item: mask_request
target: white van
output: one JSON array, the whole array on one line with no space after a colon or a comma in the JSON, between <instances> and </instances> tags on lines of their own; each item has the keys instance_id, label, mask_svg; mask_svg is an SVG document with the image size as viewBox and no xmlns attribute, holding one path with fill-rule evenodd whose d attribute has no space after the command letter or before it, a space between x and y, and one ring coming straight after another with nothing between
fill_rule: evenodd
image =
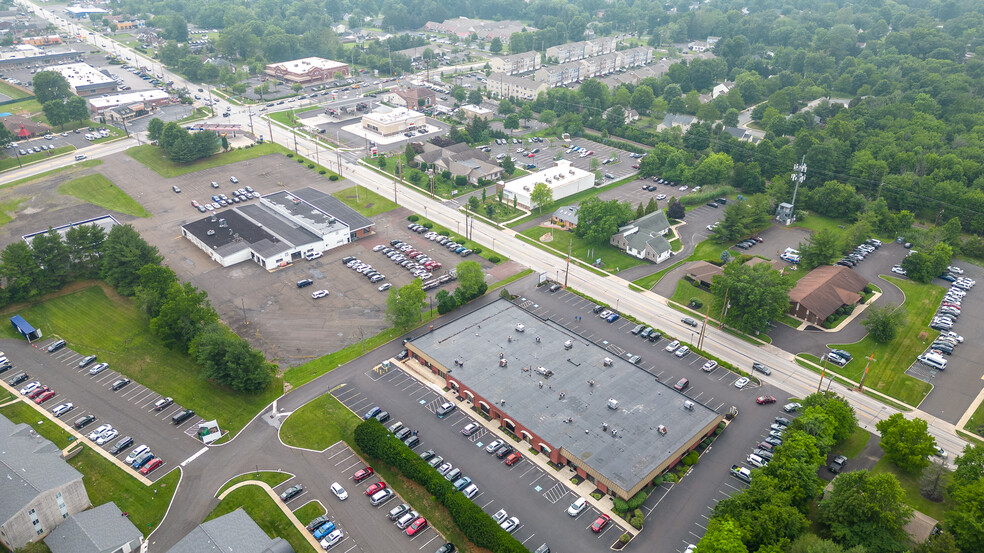
<instances>
[{"instance_id":1,"label":"white van","mask_svg":"<svg viewBox=\"0 0 984 553\"><path fill-rule=\"evenodd\" d=\"M938 354L930 353L918 356L918 360L922 363L938 370L945 370L947 364L947 360Z\"/></svg>"},{"instance_id":2,"label":"white van","mask_svg":"<svg viewBox=\"0 0 984 553\"><path fill-rule=\"evenodd\" d=\"M464 496L471 499L478 494L479 490L478 486L473 483L466 487L463 491Z\"/></svg>"},{"instance_id":3,"label":"white van","mask_svg":"<svg viewBox=\"0 0 984 553\"><path fill-rule=\"evenodd\" d=\"M757 468L761 468L767 465L768 461L758 455L754 454L749 454L746 459L749 464Z\"/></svg>"},{"instance_id":4,"label":"white van","mask_svg":"<svg viewBox=\"0 0 984 553\"><path fill-rule=\"evenodd\" d=\"M93 140L94 136L90 133L86 133L83 137L87 140Z\"/></svg>"},{"instance_id":5,"label":"white van","mask_svg":"<svg viewBox=\"0 0 984 553\"><path fill-rule=\"evenodd\" d=\"M75 161L81 161L86 159L88 157L84 154L77 154L75 157Z\"/></svg>"},{"instance_id":6,"label":"white van","mask_svg":"<svg viewBox=\"0 0 984 553\"><path fill-rule=\"evenodd\" d=\"M372 506L377 506L383 503L391 498L393 494L393 490L387 488L377 492L370 497L370 502Z\"/></svg>"}]
</instances>

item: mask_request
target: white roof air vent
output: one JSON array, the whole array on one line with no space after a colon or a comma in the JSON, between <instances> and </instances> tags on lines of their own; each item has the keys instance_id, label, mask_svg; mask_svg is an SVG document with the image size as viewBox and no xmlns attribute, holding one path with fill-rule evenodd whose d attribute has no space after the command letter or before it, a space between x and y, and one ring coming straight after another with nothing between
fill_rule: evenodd
<instances>
[{"instance_id":1,"label":"white roof air vent","mask_svg":"<svg viewBox=\"0 0 984 553\"><path fill-rule=\"evenodd\" d=\"M618 402L615 398L610 398L607 403L608 408L612 410L617 410L618 408Z\"/></svg>"},{"instance_id":2,"label":"white roof air vent","mask_svg":"<svg viewBox=\"0 0 984 553\"><path fill-rule=\"evenodd\" d=\"M524 325L520 323L516 325L515 330L520 333L525 332L525 325Z\"/></svg>"}]
</instances>

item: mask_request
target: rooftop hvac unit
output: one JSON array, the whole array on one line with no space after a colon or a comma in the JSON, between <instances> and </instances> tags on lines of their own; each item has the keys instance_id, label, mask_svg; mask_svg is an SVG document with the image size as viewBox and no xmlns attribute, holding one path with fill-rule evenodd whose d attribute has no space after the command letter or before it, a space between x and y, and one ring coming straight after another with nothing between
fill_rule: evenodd
<instances>
[{"instance_id":1,"label":"rooftop hvac unit","mask_svg":"<svg viewBox=\"0 0 984 553\"><path fill-rule=\"evenodd\" d=\"M543 376L548 377L552 376L553 374L554 373L550 370L545 368L545 367L540 366L535 369L535 372Z\"/></svg>"},{"instance_id":2,"label":"rooftop hvac unit","mask_svg":"<svg viewBox=\"0 0 984 553\"><path fill-rule=\"evenodd\" d=\"M570 175L574 175L575 173L573 169L570 169L569 172Z\"/></svg>"},{"instance_id":3,"label":"rooftop hvac unit","mask_svg":"<svg viewBox=\"0 0 984 553\"><path fill-rule=\"evenodd\" d=\"M565 350L569 350L572 349L573 345L573 341L572 340L568 340L564 342L564 346Z\"/></svg>"},{"instance_id":4,"label":"rooftop hvac unit","mask_svg":"<svg viewBox=\"0 0 984 553\"><path fill-rule=\"evenodd\" d=\"M613 360L609 357L605 357L603 360L603 365L606 367L612 366L613 362Z\"/></svg>"},{"instance_id":5,"label":"rooftop hvac unit","mask_svg":"<svg viewBox=\"0 0 984 553\"><path fill-rule=\"evenodd\" d=\"M610 398L607 403L607 407L612 410L617 410L618 408L618 402L615 398Z\"/></svg>"},{"instance_id":6,"label":"rooftop hvac unit","mask_svg":"<svg viewBox=\"0 0 984 553\"><path fill-rule=\"evenodd\" d=\"M685 409L693 411L694 409L694 404L691 400L686 400L684 403L684 407Z\"/></svg>"},{"instance_id":7,"label":"rooftop hvac unit","mask_svg":"<svg viewBox=\"0 0 984 553\"><path fill-rule=\"evenodd\" d=\"M224 218L220 218L218 221L218 226L221 228L223 228L227 226L226 220Z\"/></svg>"},{"instance_id":8,"label":"rooftop hvac unit","mask_svg":"<svg viewBox=\"0 0 984 553\"><path fill-rule=\"evenodd\" d=\"M658 432L662 435L666 435L667 433L667 428L663 425L659 425L657 428Z\"/></svg>"},{"instance_id":9,"label":"rooftop hvac unit","mask_svg":"<svg viewBox=\"0 0 984 553\"><path fill-rule=\"evenodd\" d=\"M215 230L211 229L209 229L206 234L209 236L211 236L215 235Z\"/></svg>"},{"instance_id":10,"label":"rooftop hvac unit","mask_svg":"<svg viewBox=\"0 0 984 553\"><path fill-rule=\"evenodd\" d=\"M503 358L499 360L499 366L502 367L506 367L507 365L507 360Z\"/></svg>"},{"instance_id":11,"label":"rooftop hvac unit","mask_svg":"<svg viewBox=\"0 0 984 553\"><path fill-rule=\"evenodd\" d=\"M524 325L520 323L516 325L515 330L520 333L526 332L525 331L525 325Z\"/></svg>"}]
</instances>

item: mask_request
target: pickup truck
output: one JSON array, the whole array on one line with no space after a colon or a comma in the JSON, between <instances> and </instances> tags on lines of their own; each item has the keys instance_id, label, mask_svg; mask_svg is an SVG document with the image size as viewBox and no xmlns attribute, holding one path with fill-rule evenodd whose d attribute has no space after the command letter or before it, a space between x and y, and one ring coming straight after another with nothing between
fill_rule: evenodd
<instances>
[{"instance_id":1,"label":"pickup truck","mask_svg":"<svg viewBox=\"0 0 984 553\"><path fill-rule=\"evenodd\" d=\"M750 470L744 467L737 465L732 465L730 472L731 475L750 484L751 480L751 474Z\"/></svg>"}]
</instances>

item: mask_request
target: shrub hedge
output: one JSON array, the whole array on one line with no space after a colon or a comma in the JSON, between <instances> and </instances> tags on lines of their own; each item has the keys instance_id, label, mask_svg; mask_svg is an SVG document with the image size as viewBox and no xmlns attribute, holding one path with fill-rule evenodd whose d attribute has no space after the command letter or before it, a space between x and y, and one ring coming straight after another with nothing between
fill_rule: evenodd
<instances>
[{"instance_id":1,"label":"shrub hedge","mask_svg":"<svg viewBox=\"0 0 984 553\"><path fill-rule=\"evenodd\" d=\"M451 484L417 454L400 441L396 439L374 418L359 424L354 431L355 442L367 455L393 466L405 476L421 485L440 503L446 508L454 521L467 538L477 546L498 553L528 553L527 549L514 537L501 528L477 505L453 488Z\"/></svg>"}]
</instances>

